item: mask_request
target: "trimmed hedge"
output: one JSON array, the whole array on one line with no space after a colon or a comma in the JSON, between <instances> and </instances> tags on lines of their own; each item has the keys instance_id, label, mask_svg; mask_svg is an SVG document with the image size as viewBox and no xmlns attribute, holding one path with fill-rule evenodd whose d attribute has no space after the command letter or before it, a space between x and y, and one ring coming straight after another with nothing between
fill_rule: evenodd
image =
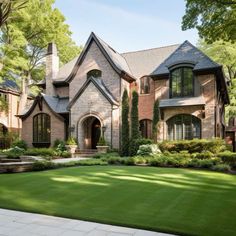
<instances>
[{"instance_id":1,"label":"trimmed hedge","mask_svg":"<svg viewBox=\"0 0 236 236\"><path fill-rule=\"evenodd\" d=\"M235 168L236 166L236 153L227 151L220 153L217 155L224 163L231 165L230 166Z\"/></svg>"},{"instance_id":2,"label":"trimmed hedge","mask_svg":"<svg viewBox=\"0 0 236 236\"><path fill-rule=\"evenodd\" d=\"M158 144L162 152L166 151L173 152L179 152L185 150L186 150L190 153L199 153L208 151L214 154L224 151L226 148L225 141L221 139L213 139L209 140L203 139L192 139L194 140L190 140L170 141L164 141Z\"/></svg>"},{"instance_id":3,"label":"trimmed hedge","mask_svg":"<svg viewBox=\"0 0 236 236\"><path fill-rule=\"evenodd\" d=\"M54 151L55 151L54 149L50 148L31 148L27 150L26 150L24 154L24 155L35 156L43 156L43 157L47 156L51 156L51 157L55 155Z\"/></svg>"}]
</instances>

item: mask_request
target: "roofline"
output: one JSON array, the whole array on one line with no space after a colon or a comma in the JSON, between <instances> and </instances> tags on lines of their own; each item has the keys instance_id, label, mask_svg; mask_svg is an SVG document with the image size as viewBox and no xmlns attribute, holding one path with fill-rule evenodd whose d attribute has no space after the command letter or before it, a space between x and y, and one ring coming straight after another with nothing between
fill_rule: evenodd
<instances>
[{"instance_id":1,"label":"roofline","mask_svg":"<svg viewBox=\"0 0 236 236\"><path fill-rule=\"evenodd\" d=\"M93 78L95 77L91 77L86 80L86 81L80 89L69 103L67 107L68 110L73 106L76 101L88 86L91 82L95 85L95 86L107 99L111 104L112 105L118 105L116 106L120 105L117 103L119 102L115 103L110 99L111 98L107 96L97 83L95 79Z\"/></svg>"},{"instance_id":2,"label":"roofline","mask_svg":"<svg viewBox=\"0 0 236 236\"><path fill-rule=\"evenodd\" d=\"M135 53L146 51L148 51L158 49L170 47L177 46L181 45L177 43L177 44L166 45L164 46L156 47L152 48L144 49L133 51L131 51L120 53L121 55Z\"/></svg>"},{"instance_id":3,"label":"roofline","mask_svg":"<svg viewBox=\"0 0 236 236\"><path fill-rule=\"evenodd\" d=\"M39 100L43 99L45 102L45 103L51 112L61 120L64 121L64 118L59 115L60 113L55 112L49 105L46 100L42 94L40 94L35 98L34 102L30 108L25 114L21 115L16 115L16 116L21 118L23 120L27 118L27 117L31 115L31 114L35 108L37 104L39 101Z\"/></svg>"},{"instance_id":4,"label":"roofline","mask_svg":"<svg viewBox=\"0 0 236 236\"><path fill-rule=\"evenodd\" d=\"M92 32L89 37L86 43L84 48L76 62L72 71L68 77L65 81L66 82L70 83L76 74L78 70L78 69L86 55L88 50L91 45L92 41L94 41L97 45L114 70L118 73L121 77L125 75L124 79L128 81L128 82L132 82L136 80L133 76L126 72L119 69L112 60L103 47L99 41L94 33Z\"/></svg>"}]
</instances>

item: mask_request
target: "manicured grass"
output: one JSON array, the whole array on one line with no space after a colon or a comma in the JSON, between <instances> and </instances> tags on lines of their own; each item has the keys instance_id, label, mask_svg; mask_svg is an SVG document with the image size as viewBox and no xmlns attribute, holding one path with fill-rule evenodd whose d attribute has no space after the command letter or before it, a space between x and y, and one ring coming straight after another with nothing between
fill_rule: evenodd
<instances>
[{"instance_id":1,"label":"manicured grass","mask_svg":"<svg viewBox=\"0 0 236 236\"><path fill-rule=\"evenodd\" d=\"M236 176L212 172L185 169L117 166L94 166L90 167L76 167L40 172L16 174L0 174L0 207L60 216L128 226L187 235L236 235Z\"/></svg>"}]
</instances>

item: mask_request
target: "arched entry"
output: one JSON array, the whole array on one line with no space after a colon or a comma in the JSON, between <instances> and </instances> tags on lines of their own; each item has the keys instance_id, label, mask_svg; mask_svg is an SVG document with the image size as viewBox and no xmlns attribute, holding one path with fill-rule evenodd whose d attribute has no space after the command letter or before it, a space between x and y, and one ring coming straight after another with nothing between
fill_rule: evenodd
<instances>
[{"instance_id":1,"label":"arched entry","mask_svg":"<svg viewBox=\"0 0 236 236\"><path fill-rule=\"evenodd\" d=\"M82 139L82 148L87 149L96 149L97 144L99 140L101 133L101 123L99 119L97 117L93 116L88 116L90 117L86 117L82 122L81 127L81 132L79 135Z\"/></svg>"},{"instance_id":2,"label":"arched entry","mask_svg":"<svg viewBox=\"0 0 236 236\"><path fill-rule=\"evenodd\" d=\"M6 135L8 132L8 130L6 126L1 123L0 124L0 136Z\"/></svg>"}]
</instances>

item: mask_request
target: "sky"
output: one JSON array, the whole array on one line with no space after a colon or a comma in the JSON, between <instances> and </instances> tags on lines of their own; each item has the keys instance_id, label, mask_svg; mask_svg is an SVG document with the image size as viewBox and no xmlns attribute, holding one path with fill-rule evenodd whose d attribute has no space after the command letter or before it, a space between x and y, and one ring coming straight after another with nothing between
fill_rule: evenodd
<instances>
[{"instance_id":1,"label":"sky","mask_svg":"<svg viewBox=\"0 0 236 236\"><path fill-rule=\"evenodd\" d=\"M169 1L165 0L56 0L55 5L63 14L66 18L66 22L70 27L70 29L73 33L73 40L79 45L84 45L92 31L120 53L124 52L140 50L181 43L185 40L189 40L192 44L196 44L198 39L198 35L196 30L181 31L181 25L182 17L185 12L185 0L173 0Z\"/></svg>"}]
</instances>

